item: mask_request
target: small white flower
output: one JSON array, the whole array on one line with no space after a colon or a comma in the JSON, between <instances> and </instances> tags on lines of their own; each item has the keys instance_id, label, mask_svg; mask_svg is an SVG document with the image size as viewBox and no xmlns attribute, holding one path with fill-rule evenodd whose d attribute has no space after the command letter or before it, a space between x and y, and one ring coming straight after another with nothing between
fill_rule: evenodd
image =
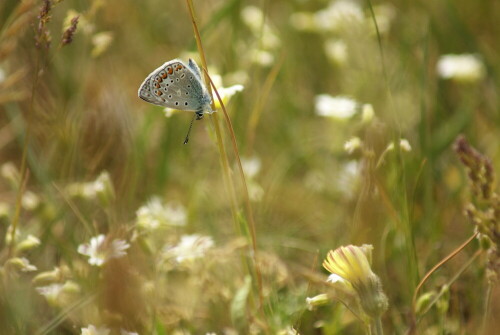
<instances>
[{"instance_id":1,"label":"small white flower","mask_svg":"<svg viewBox=\"0 0 500 335\"><path fill-rule=\"evenodd\" d=\"M343 278L336 274L332 274L327 278L327 282L332 283L336 283L346 281Z\"/></svg>"},{"instance_id":2,"label":"small white flower","mask_svg":"<svg viewBox=\"0 0 500 335\"><path fill-rule=\"evenodd\" d=\"M23 194L22 199L22 207L28 211L32 211L36 209L37 209L40 204L40 198L34 193L30 191L27 191Z\"/></svg>"},{"instance_id":3,"label":"small white flower","mask_svg":"<svg viewBox=\"0 0 500 335\"><path fill-rule=\"evenodd\" d=\"M11 162L8 162L1 165L0 172L1 176L9 181L12 185L16 185L16 187L19 183L21 178L20 173L16 166Z\"/></svg>"},{"instance_id":4,"label":"small white flower","mask_svg":"<svg viewBox=\"0 0 500 335\"><path fill-rule=\"evenodd\" d=\"M266 50L258 49L254 49L251 53L251 61L256 64L263 66L270 66L274 64L275 60L275 55L270 52Z\"/></svg>"},{"instance_id":5,"label":"small white flower","mask_svg":"<svg viewBox=\"0 0 500 335\"><path fill-rule=\"evenodd\" d=\"M6 263L6 267L9 267L17 270L18 271L25 272L29 272L36 271L37 267L31 264L29 260L27 258L21 257L10 258Z\"/></svg>"},{"instance_id":6,"label":"small white flower","mask_svg":"<svg viewBox=\"0 0 500 335\"><path fill-rule=\"evenodd\" d=\"M409 152L412 150L411 146L408 140L406 139L400 139L399 143L401 151ZM395 147L394 142L390 142L386 149L386 151L390 151L394 150Z\"/></svg>"},{"instance_id":7,"label":"small white flower","mask_svg":"<svg viewBox=\"0 0 500 335\"><path fill-rule=\"evenodd\" d=\"M353 160L344 164L340 169L337 179L336 186L338 190L344 194L347 198L351 198L355 193L360 183L360 179L361 165L357 161Z\"/></svg>"},{"instance_id":8,"label":"small white flower","mask_svg":"<svg viewBox=\"0 0 500 335\"><path fill-rule=\"evenodd\" d=\"M356 150L362 147L362 142L360 138L358 137L353 137L344 144L344 150L349 154L351 154Z\"/></svg>"},{"instance_id":9,"label":"small white flower","mask_svg":"<svg viewBox=\"0 0 500 335\"><path fill-rule=\"evenodd\" d=\"M79 245L78 252L89 257L89 264L97 266L101 266L110 259L115 258L119 258L126 255L126 251L130 246L126 241L117 239L114 240L110 243L106 243L106 238L103 234L91 238L90 243Z\"/></svg>"},{"instance_id":10,"label":"small white flower","mask_svg":"<svg viewBox=\"0 0 500 335\"><path fill-rule=\"evenodd\" d=\"M315 97L315 108L316 114L320 116L329 117L342 120L351 118L357 112L358 103L354 100L350 98L341 96L335 97L331 96L327 94L322 94Z\"/></svg>"},{"instance_id":11,"label":"small white flower","mask_svg":"<svg viewBox=\"0 0 500 335\"><path fill-rule=\"evenodd\" d=\"M110 201L114 199L115 195L114 187L110 176L107 171L100 172L100 174L92 184L92 186L97 197L98 197L102 204L109 204Z\"/></svg>"},{"instance_id":12,"label":"small white flower","mask_svg":"<svg viewBox=\"0 0 500 335\"><path fill-rule=\"evenodd\" d=\"M363 123L370 123L373 119L375 115L374 109L372 105L370 104L363 104L362 109L362 114L361 118Z\"/></svg>"},{"instance_id":13,"label":"small white flower","mask_svg":"<svg viewBox=\"0 0 500 335\"><path fill-rule=\"evenodd\" d=\"M312 297L306 297L306 302L308 310L313 310L315 307L320 306L325 304L329 302L328 295L326 294L319 294L319 295Z\"/></svg>"},{"instance_id":14,"label":"small white flower","mask_svg":"<svg viewBox=\"0 0 500 335\"><path fill-rule=\"evenodd\" d=\"M253 178L260 172L261 166L261 160L257 157L256 156L247 158L244 157L241 159L242 167L246 177L249 178Z\"/></svg>"},{"instance_id":15,"label":"small white flower","mask_svg":"<svg viewBox=\"0 0 500 335\"><path fill-rule=\"evenodd\" d=\"M224 105L226 105L233 96L237 93L243 91L244 87L243 85L238 84L227 87L221 87L217 89L217 91ZM218 109L222 107L218 98L214 92L215 108Z\"/></svg>"},{"instance_id":16,"label":"small white flower","mask_svg":"<svg viewBox=\"0 0 500 335\"><path fill-rule=\"evenodd\" d=\"M45 286L37 287L36 290L40 295L44 296L49 304L55 306L60 306L65 304L69 302L70 297L80 292L80 286L74 282L70 281L66 281L64 284L58 283L51 284Z\"/></svg>"},{"instance_id":17,"label":"small white flower","mask_svg":"<svg viewBox=\"0 0 500 335\"><path fill-rule=\"evenodd\" d=\"M315 22L316 26L319 31L338 31L343 28L349 28L350 25L362 22L364 18L363 10L358 3L349 1L341 0L333 2L326 8L315 13Z\"/></svg>"},{"instance_id":18,"label":"small white flower","mask_svg":"<svg viewBox=\"0 0 500 335\"><path fill-rule=\"evenodd\" d=\"M401 139L400 142L400 147L403 151L410 152L412 149L410 144L408 140L406 139Z\"/></svg>"},{"instance_id":19,"label":"small white flower","mask_svg":"<svg viewBox=\"0 0 500 335\"><path fill-rule=\"evenodd\" d=\"M18 244L16 245L16 249L19 253L19 251L24 251L32 249L39 246L41 243L41 241L36 237L30 234L27 237Z\"/></svg>"},{"instance_id":20,"label":"small white flower","mask_svg":"<svg viewBox=\"0 0 500 335\"><path fill-rule=\"evenodd\" d=\"M136 213L137 217L137 224L140 228L148 230L154 230L162 227L175 226L173 227L185 226L187 222L187 214L185 208L180 203L170 202L164 205L158 197L153 197L147 204L139 208Z\"/></svg>"},{"instance_id":21,"label":"small white flower","mask_svg":"<svg viewBox=\"0 0 500 335\"><path fill-rule=\"evenodd\" d=\"M214 244L213 239L208 236L202 236L195 234L191 235L186 235L182 236L180 242L175 246L166 246L163 251L164 259L172 259L178 264L182 264L191 262L197 259L205 257L207 251L213 248Z\"/></svg>"},{"instance_id":22,"label":"small white flower","mask_svg":"<svg viewBox=\"0 0 500 335\"><path fill-rule=\"evenodd\" d=\"M110 200L114 198L114 188L110 177L108 172L104 171L93 181L81 183L74 183L67 186L66 190L70 196L76 197L80 197L87 200L93 200L98 199L104 204L108 204Z\"/></svg>"},{"instance_id":23,"label":"small white flower","mask_svg":"<svg viewBox=\"0 0 500 335\"><path fill-rule=\"evenodd\" d=\"M437 71L439 76L444 79L449 79L461 82L474 82L482 79L485 75L485 68L483 62L477 55L469 54L456 55L450 54L448 55L444 55L439 58L437 65Z\"/></svg>"},{"instance_id":24,"label":"small white flower","mask_svg":"<svg viewBox=\"0 0 500 335\"><path fill-rule=\"evenodd\" d=\"M247 26L253 30L258 31L262 26L264 19L264 15L262 11L262 10L255 6L248 6L244 8L243 8L241 12L241 17L243 21Z\"/></svg>"},{"instance_id":25,"label":"small white flower","mask_svg":"<svg viewBox=\"0 0 500 335\"><path fill-rule=\"evenodd\" d=\"M325 52L328 58L334 62L340 65L345 64L348 58L348 52L346 43L344 41L337 39L330 39L325 42Z\"/></svg>"},{"instance_id":26,"label":"small white flower","mask_svg":"<svg viewBox=\"0 0 500 335\"><path fill-rule=\"evenodd\" d=\"M93 48L91 52L92 57L97 57L104 53L109 47L111 44L114 38L114 34L111 32L100 32L95 34L92 36L92 40Z\"/></svg>"},{"instance_id":27,"label":"small white flower","mask_svg":"<svg viewBox=\"0 0 500 335\"><path fill-rule=\"evenodd\" d=\"M37 286L36 291L40 294L45 297L50 304L56 304L57 301L59 296L63 289L64 285L62 284L57 283L55 284L51 284L46 286L38 287Z\"/></svg>"},{"instance_id":28,"label":"small white flower","mask_svg":"<svg viewBox=\"0 0 500 335\"><path fill-rule=\"evenodd\" d=\"M109 335L111 330L105 327L101 327L97 328L93 325L88 325L88 327L86 328L81 328L81 335Z\"/></svg>"}]
</instances>

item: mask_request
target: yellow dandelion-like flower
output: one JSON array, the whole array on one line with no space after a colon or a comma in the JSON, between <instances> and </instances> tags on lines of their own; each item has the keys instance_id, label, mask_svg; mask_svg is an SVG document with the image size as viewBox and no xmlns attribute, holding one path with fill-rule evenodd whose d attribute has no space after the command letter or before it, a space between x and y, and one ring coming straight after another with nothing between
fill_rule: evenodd
<instances>
[{"instance_id":1,"label":"yellow dandelion-like flower","mask_svg":"<svg viewBox=\"0 0 500 335\"><path fill-rule=\"evenodd\" d=\"M371 245L364 245L360 247L351 245L339 247L335 250L331 250L323 263L323 267L333 274L328 279L337 286L340 282L347 293L352 286L352 291L356 296L364 313L371 318L379 317L388 307L387 299L382 290L382 286L379 277L373 273L371 266L371 252L373 248Z\"/></svg>"}]
</instances>

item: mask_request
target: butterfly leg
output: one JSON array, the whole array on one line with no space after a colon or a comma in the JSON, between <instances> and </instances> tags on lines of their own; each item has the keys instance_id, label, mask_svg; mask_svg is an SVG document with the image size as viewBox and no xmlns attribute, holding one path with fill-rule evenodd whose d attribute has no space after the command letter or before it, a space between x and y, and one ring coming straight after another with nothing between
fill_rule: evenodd
<instances>
[{"instance_id":1,"label":"butterfly leg","mask_svg":"<svg viewBox=\"0 0 500 335\"><path fill-rule=\"evenodd\" d=\"M203 110L199 110L195 112L196 114L196 120L201 120L203 117Z\"/></svg>"}]
</instances>

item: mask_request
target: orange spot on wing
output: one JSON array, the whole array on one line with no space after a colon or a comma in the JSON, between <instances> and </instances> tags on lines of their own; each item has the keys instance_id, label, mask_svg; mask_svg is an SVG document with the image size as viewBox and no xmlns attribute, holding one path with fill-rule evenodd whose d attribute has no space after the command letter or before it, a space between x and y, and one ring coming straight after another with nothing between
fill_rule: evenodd
<instances>
[{"instance_id":1,"label":"orange spot on wing","mask_svg":"<svg viewBox=\"0 0 500 335\"><path fill-rule=\"evenodd\" d=\"M172 75L171 74L173 73L173 69L170 67L168 67L167 70L168 74Z\"/></svg>"},{"instance_id":2,"label":"orange spot on wing","mask_svg":"<svg viewBox=\"0 0 500 335\"><path fill-rule=\"evenodd\" d=\"M161 76L163 79L167 78L167 73L163 72L161 75Z\"/></svg>"}]
</instances>

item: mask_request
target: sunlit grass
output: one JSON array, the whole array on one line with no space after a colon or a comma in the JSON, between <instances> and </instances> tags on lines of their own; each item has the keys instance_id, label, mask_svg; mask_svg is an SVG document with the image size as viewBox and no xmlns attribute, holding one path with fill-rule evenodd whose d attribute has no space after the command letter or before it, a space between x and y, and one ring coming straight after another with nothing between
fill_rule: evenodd
<instances>
[{"instance_id":1,"label":"sunlit grass","mask_svg":"<svg viewBox=\"0 0 500 335\"><path fill-rule=\"evenodd\" d=\"M277 1L208 0L89 1L7 0L0 5L0 334L406 334L492 334L497 329L500 201L496 182L500 156L498 91L499 55L495 52L498 5L494 2L447 1L387 2L335 0ZM141 81L158 65L175 58L198 61L217 112L194 123L188 145L182 145L192 115L144 103L136 94Z\"/></svg>"}]
</instances>

